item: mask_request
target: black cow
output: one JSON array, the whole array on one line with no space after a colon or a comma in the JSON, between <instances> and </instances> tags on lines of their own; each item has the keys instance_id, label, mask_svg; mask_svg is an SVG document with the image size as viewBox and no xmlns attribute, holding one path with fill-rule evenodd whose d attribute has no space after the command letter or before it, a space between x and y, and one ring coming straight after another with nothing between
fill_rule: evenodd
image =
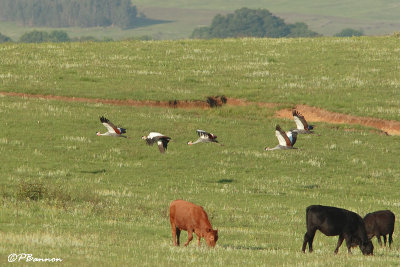
<instances>
[{"instance_id":1,"label":"black cow","mask_svg":"<svg viewBox=\"0 0 400 267\"><path fill-rule=\"evenodd\" d=\"M308 243L310 252L313 252L312 245L316 230L319 230L327 236L339 236L337 246L334 252L337 253L344 239L345 239L349 254L351 251L351 247L358 245L364 255L368 255L373 254L373 247L372 242L368 239L363 219L358 214L341 208L317 205L313 205L306 208L306 219L307 231L304 236L302 251L305 252L307 243Z\"/></svg>"},{"instance_id":2,"label":"black cow","mask_svg":"<svg viewBox=\"0 0 400 267\"><path fill-rule=\"evenodd\" d=\"M364 221L368 237L370 240L374 236L376 236L378 240L379 245L382 246L382 244L380 236L383 236L385 247L386 245L386 235L389 234L389 247L391 247L392 240L392 236L394 229L395 219L395 215L389 210L383 210L369 213L364 217Z\"/></svg>"}]
</instances>

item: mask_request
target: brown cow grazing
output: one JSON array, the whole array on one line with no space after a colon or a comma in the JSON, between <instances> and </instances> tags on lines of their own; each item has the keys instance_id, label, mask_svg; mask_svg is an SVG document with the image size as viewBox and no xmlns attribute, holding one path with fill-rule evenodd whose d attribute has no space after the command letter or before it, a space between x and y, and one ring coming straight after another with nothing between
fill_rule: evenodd
<instances>
[{"instance_id":1,"label":"brown cow grazing","mask_svg":"<svg viewBox=\"0 0 400 267\"><path fill-rule=\"evenodd\" d=\"M193 231L197 236L199 247L200 245L200 238L203 237L206 241L207 245L214 248L218 239L218 230L213 230L208 218L207 214L202 207L186 201L182 200L174 200L170 205L170 220L172 232L174 246L179 246L180 243L179 240L181 230L186 230L188 233L188 241L184 244L186 247L193 238Z\"/></svg>"},{"instance_id":2,"label":"brown cow grazing","mask_svg":"<svg viewBox=\"0 0 400 267\"><path fill-rule=\"evenodd\" d=\"M367 233L369 239L372 239L374 235L377 237L379 245L382 246L382 244L380 236L383 236L384 242L385 247L386 245L386 235L389 234L389 247L391 247L392 240L392 236L394 229L395 219L395 215L389 210L383 210L369 213L364 217L364 221Z\"/></svg>"},{"instance_id":3,"label":"brown cow grazing","mask_svg":"<svg viewBox=\"0 0 400 267\"><path fill-rule=\"evenodd\" d=\"M320 230L324 234L328 236L339 236L337 246L334 252L337 253L343 241L346 240L346 245L348 249L348 253L351 253L351 247L357 245L358 245L364 255L368 255L373 254L373 246L367 235L363 219L358 214L344 209L333 207L317 205L313 205L306 208L306 219L307 231L304 237L302 250L304 253L308 242L310 252L313 252L312 245L316 230Z\"/></svg>"}]
</instances>

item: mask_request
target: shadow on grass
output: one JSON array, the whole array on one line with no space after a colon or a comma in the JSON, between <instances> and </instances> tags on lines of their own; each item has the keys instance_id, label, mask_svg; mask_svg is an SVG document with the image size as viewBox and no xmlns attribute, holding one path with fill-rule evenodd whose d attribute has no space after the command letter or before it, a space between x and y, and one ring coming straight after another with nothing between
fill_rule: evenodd
<instances>
[{"instance_id":1,"label":"shadow on grass","mask_svg":"<svg viewBox=\"0 0 400 267\"><path fill-rule=\"evenodd\" d=\"M265 250L268 248L256 246L249 246L233 245L223 245L221 246L225 249L242 250L251 250L255 251L260 250Z\"/></svg>"},{"instance_id":2,"label":"shadow on grass","mask_svg":"<svg viewBox=\"0 0 400 267\"><path fill-rule=\"evenodd\" d=\"M106 171L106 169L99 169L101 170L86 171L79 171L82 173L94 174L105 173Z\"/></svg>"},{"instance_id":3,"label":"shadow on grass","mask_svg":"<svg viewBox=\"0 0 400 267\"><path fill-rule=\"evenodd\" d=\"M309 184L311 185L307 185L303 186L303 188L308 189L320 188L319 187L319 185L315 184Z\"/></svg>"},{"instance_id":4,"label":"shadow on grass","mask_svg":"<svg viewBox=\"0 0 400 267\"><path fill-rule=\"evenodd\" d=\"M220 183L231 183L235 180L231 179L221 179L216 182Z\"/></svg>"}]
</instances>

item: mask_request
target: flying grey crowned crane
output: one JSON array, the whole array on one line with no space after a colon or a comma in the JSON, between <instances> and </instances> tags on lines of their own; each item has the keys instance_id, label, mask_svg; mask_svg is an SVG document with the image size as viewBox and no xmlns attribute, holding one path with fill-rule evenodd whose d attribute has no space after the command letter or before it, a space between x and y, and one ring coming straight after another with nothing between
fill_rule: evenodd
<instances>
[{"instance_id":1,"label":"flying grey crowned crane","mask_svg":"<svg viewBox=\"0 0 400 267\"><path fill-rule=\"evenodd\" d=\"M194 142L190 141L186 143L189 145L192 145L200 143L216 143L220 145L223 145L216 140L217 138L217 136L211 133L205 132L207 131L200 130L196 130L197 133L199 137L198 140L197 140Z\"/></svg>"},{"instance_id":2,"label":"flying grey crowned crane","mask_svg":"<svg viewBox=\"0 0 400 267\"><path fill-rule=\"evenodd\" d=\"M157 143L157 145L160 151L160 153L165 153L165 152L167 149L168 144L171 139L171 138L160 133L156 132L150 132L148 136L142 136L142 139L145 140L148 145L151 146L155 143Z\"/></svg>"},{"instance_id":3,"label":"flying grey crowned crane","mask_svg":"<svg viewBox=\"0 0 400 267\"><path fill-rule=\"evenodd\" d=\"M279 142L280 143L276 146L272 148L267 147L264 149L268 151L273 150L279 150L294 149L298 149L294 147L293 146L297 139L297 132L293 131L288 131L287 133L284 131L282 129L279 125L276 125L276 129L275 134Z\"/></svg>"},{"instance_id":4,"label":"flying grey crowned crane","mask_svg":"<svg viewBox=\"0 0 400 267\"><path fill-rule=\"evenodd\" d=\"M296 132L302 134L309 134L313 133L313 125L308 125L308 124L303 115L296 110L293 110L292 113L297 128L292 130L294 132Z\"/></svg>"},{"instance_id":5,"label":"flying grey crowned crane","mask_svg":"<svg viewBox=\"0 0 400 267\"><path fill-rule=\"evenodd\" d=\"M101 116L100 119L101 123L107 128L107 132L103 133L97 132L97 136L107 136L118 137L122 137L126 138L128 136L121 135L125 133L126 133L126 129L117 127L106 118L103 116Z\"/></svg>"}]
</instances>

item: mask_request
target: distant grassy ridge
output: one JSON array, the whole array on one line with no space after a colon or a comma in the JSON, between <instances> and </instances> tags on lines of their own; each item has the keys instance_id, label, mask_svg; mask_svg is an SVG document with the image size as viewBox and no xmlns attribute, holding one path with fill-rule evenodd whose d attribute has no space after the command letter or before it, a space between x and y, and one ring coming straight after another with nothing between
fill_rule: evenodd
<instances>
[{"instance_id":1,"label":"distant grassy ridge","mask_svg":"<svg viewBox=\"0 0 400 267\"><path fill-rule=\"evenodd\" d=\"M400 83L400 75L398 64L400 58L399 39L395 37L364 37L358 38L268 39L187 40L183 41L142 41L99 43L29 44L1 44L0 49L0 73L2 91L113 99L154 100L204 100L207 96L222 95L254 101L283 103L288 104L304 104L321 107L333 111L356 115L398 120L400 101L398 94Z\"/></svg>"},{"instance_id":2,"label":"distant grassy ridge","mask_svg":"<svg viewBox=\"0 0 400 267\"><path fill-rule=\"evenodd\" d=\"M347 27L358 29L362 28L367 35L378 35L389 34L399 29L400 24L400 20L397 14L400 12L400 6L397 1L372 0L362 1L347 1L343 0L337 1L324 0L316 2L311 0L289 1L282 1L264 0L260 1L252 0L244 2L239 0L233 1L228 1L224 0L218 1L170 1L166 2L158 0L140 0L135 2L139 9L142 7L166 8L164 13L174 13L172 9L187 9L192 11L199 10L216 10L222 13L232 12L237 9L244 7L253 8L265 8L277 15L285 19L288 23L301 22L305 22L313 30L325 35L332 35ZM194 12L191 16L195 18L197 17Z\"/></svg>"},{"instance_id":3,"label":"distant grassy ridge","mask_svg":"<svg viewBox=\"0 0 400 267\"><path fill-rule=\"evenodd\" d=\"M322 0L317 2L310 0L289 1L257 0L249 0L245 2L238 0L229 1L225 0L214 1L210 0L200 1L192 1L176 0L165 2L161 0L135 0L136 5L173 8L224 10L232 11L241 7L256 8L265 8L274 12L291 12L295 11L300 14L309 14L352 18L375 19L383 19L387 21L399 21L399 17L395 15L400 11L400 6L398 2L394 0L384 1L386 0L359 0L349 2L345 0L340 0L333 2L330 0Z\"/></svg>"},{"instance_id":4,"label":"distant grassy ridge","mask_svg":"<svg viewBox=\"0 0 400 267\"><path fill-rule=\"evenodd\" d=\"M398 15L400 11L400 7L396 0L386 1L382 0L350 1L338 1L322 0L317 2L309 0L289 1L282 1L264 0L260 1L252 0L246 2L225 0L217 1L184 1L178 0L170 1L150 0L132 1L138 7L138 11L143 13L150 19L161 22L151 25L122 31L119 27L95 28L62 28L72 37L77 37L90 35L102 40L105 37L119 40L146 35L156 39L183 39L188 38L196 27L203 26L209 26L215 15L231 13L235 10L244 7L255 9L264 8L284 19L286 23L305 22L310 29L326 36L331 36L345 28L362 29L366 35L387 35L400 30L400 20ZM24 33L34 29L21 27L9 22L0 22L0 32L17 40ZM34 28L40 30L54 30L47 28Z\"/></svg>"},{"instance_id":5,"label":"distant grassy ridge","mask_svg":"<svg viewBox=\"0 0 400 267\"><path fill-rule=\"evenodd\" d=\"M295 10L300 13L315 13L317 12L322 15L340 15L344 17L358 17L366 15L371 15L371 17L380 18L382 17L378 14L392 14L394 15L385 19L390 20L395 20L399 19L395 15L395 11L400 9L398 2L394 0L364 0L360 0L349 2L345 0L340 0L333 2L329 0L322 0L317 2L310 0L286 1L260 0L249 0L244 3L242 0L234 0L230 1L226 0L218 0L214 1L210 0L198 1L172 0L173 1L164 2L161 0L135 0L134 3L139 6L141 5L165 7L200 9L234 10L245 6L249 8L265 8L281 12L285 10L290 11Z\"/></svg>"}]
</instances>

